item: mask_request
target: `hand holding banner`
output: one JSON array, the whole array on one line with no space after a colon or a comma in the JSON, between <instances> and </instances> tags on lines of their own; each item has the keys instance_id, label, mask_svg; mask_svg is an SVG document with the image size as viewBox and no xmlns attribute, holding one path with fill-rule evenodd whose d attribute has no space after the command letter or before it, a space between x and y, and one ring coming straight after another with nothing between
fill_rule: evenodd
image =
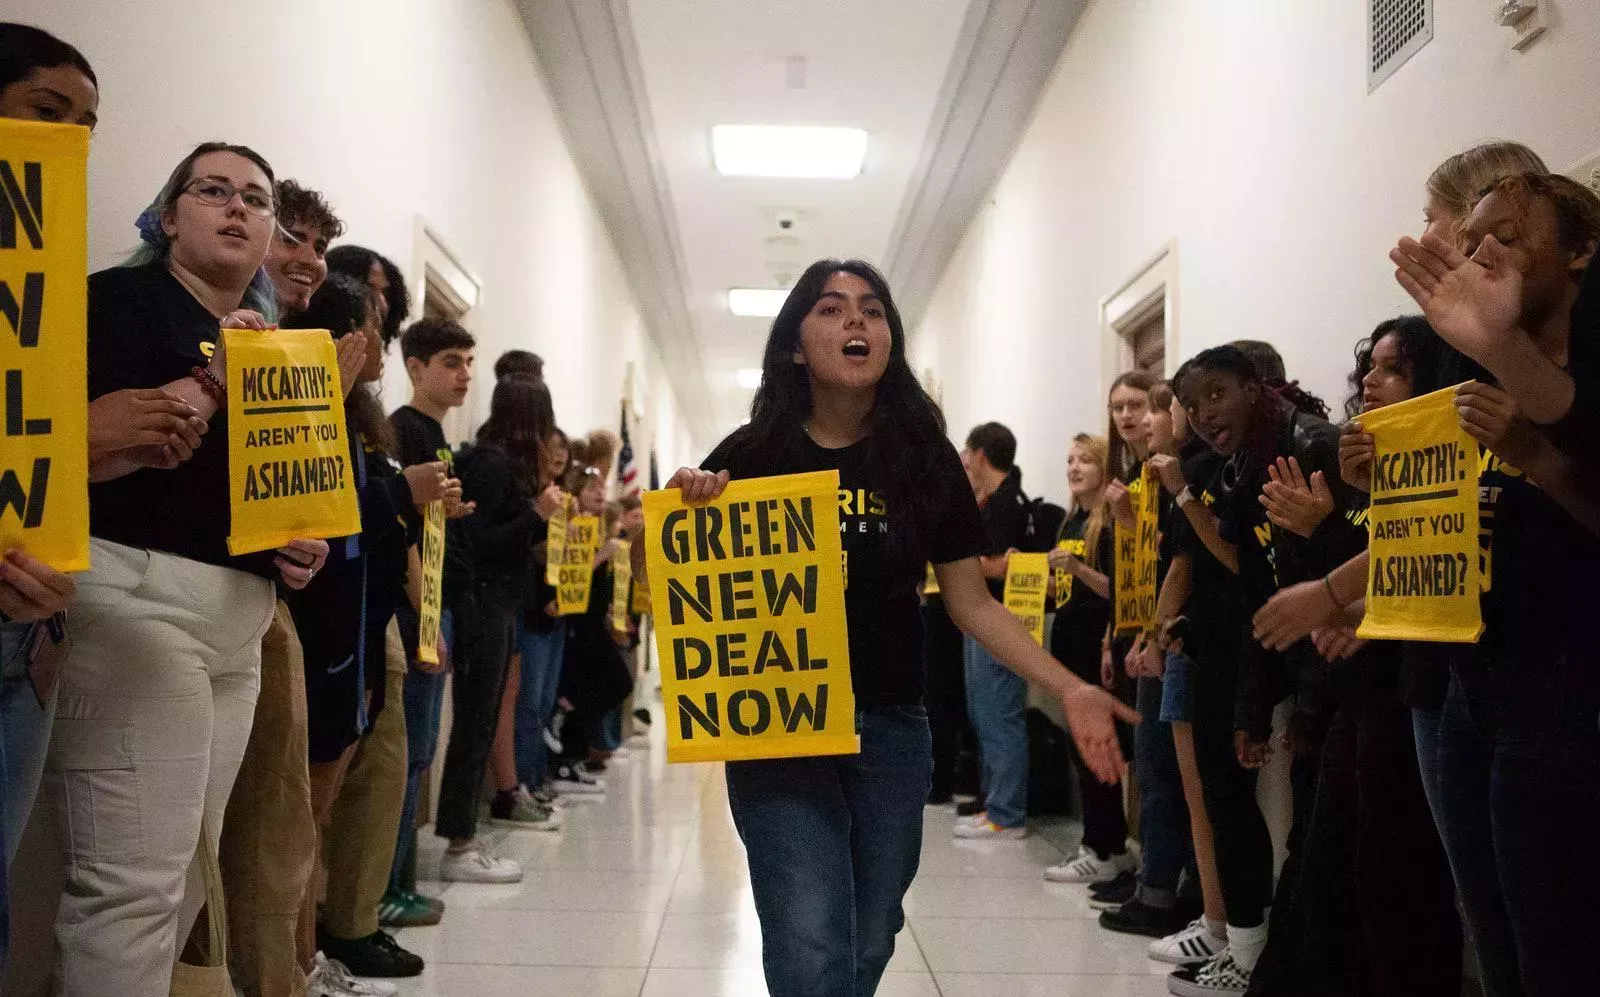
<instances>
[{"instance_id":1,"label":"hand holding banner","mask_svg":"<svg viewBox=\"0 0 1600 997\"><path fill-rule=\"evenodd\" d=\"M677 489L644 494L646 554L668 722L668 761L693 762L845 754L859 752L843 588L837 471L733 481L719 498L703 505L685 506Z\"/></svg>"},{"instance_id":2,"label":"hand holding banner","mask_svg":"<svg viewBox=\"0 0 1600 997\"><path fill-rule=\"evenodd\" d=\"M571 495L563 494L558 507L549 520L547 526L546 565L546 584L557 587L560 582L560 570L564 563L569 520L574 511L574 500Z\"/></svg>"},{"instance_id":3,"label":"hand holding banner","mask_svg":"<svg viewBox=\"0 0 1600 997\"><path fill-rule=\"evenodd\" d=\"M1009 556L1004 591L1004 604L1028 630L1036 643L1043 647L1047 580L1049 576L1048 555L1044 553L1013 553Z\"/></svg>"},{"instance_id":4,"label":"hand holding banner","mask_svg":"<svg viewBox=\"0 0 1600 997\"><path fill-rule=\"evenodd\" d=\"M21 549L61 572L83 571L89 568L88 478L86 174L89 131L84 127L0 119L0 311L10 335L0 334L0 369L4 369L4 446L0 453L0 552Z\"/></svg>"},{"instance_id":5,"label":"hand holding banner","mask_svg":"<svg viewBox=\"0 0 1600 997\"><path fill-rule=\"evenodd\" d=\"M228 435L231 508L230 552L235 555L279 548L295 538L322 539L361 533L357 488L358 469L352 467L335 345L326 330L273 330L225 329L222 333L228 364Z\"/></svg>"},{"instance_id":6,"label":"hand holding banner","mask_svg":"<svg viewBox=\"0 0 1600 997\"><path fill-rule=\"evenodd\" d=\"M1075 576L1065 569L1055 570L1053 575L1055 586L1055 607L1059 608L1069 602L1072 597ZM1061 539L1057 545L1057 549L1067 552L1080 560L1084 558L1086 547L1084 539Z\"/></svg>"},{"instance_id":7,"label":"hand holding banner","mask_svg":"<svg viewBox=\"0 0 1600 997\"><path fill-rule=\"evenodd\" d=\"M1370 575L1364 617L1356 635L1370 639L1405 639L1438 642L1475 642L1481 634L1478 481L1480 466L1478 445L1461 426L1450 387L1361 415L1361 429L1374 437L1373 473L1369 514Z\"/></svg>"},{"instance_id":8,"label":"hand holding banner","mask_svg":"<svg viewBox=\"0 0 1600 997\"><path fill-rule=\"evenodd\" d=\"M1115 629L1118 634L1149 630L1154 627L1159 553L1159 509L1160 485L1148 463L1139 477L1128 486L1135 508L1136 522L1132 530L1117 524L1115 528Z\"/></svg>"}]
</instances>

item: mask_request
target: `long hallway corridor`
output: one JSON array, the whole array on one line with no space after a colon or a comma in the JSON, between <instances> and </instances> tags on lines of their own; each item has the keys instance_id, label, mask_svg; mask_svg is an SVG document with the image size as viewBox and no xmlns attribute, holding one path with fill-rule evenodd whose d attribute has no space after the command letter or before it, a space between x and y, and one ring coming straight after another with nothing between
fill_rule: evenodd
<instances>
[{"instance_id":1,"label":"long hallway corridor","mask_svg":"<svg viewBox=\"0 0 1600 997\"><path fill-rule=\"evenodd\" d=\"M760 939L741 846L729 816L721 765L666 766L659 729L651 746L610 767L605 800L569 803L561 833L493 831L499 853L522 862L527 877L515 886L422 883L450 907L442 926L400 931L399 942L428 960L424 977L403 983L400 994L436 997L567 997L761 997ZM1044 883L1041 871L1076 844L1077 823L1049 826L1024 841L952 842L953 811L947 807L928 810L921 869L906 901L908 921L879 992L882 997L1073 997L1142 997L1165 992L1164 967L1144 959L1145 939L1113 935L1096 927L1083 887ZM422 872L436 871L442 846L425 831Z\"/></svg>"}]
</instances>

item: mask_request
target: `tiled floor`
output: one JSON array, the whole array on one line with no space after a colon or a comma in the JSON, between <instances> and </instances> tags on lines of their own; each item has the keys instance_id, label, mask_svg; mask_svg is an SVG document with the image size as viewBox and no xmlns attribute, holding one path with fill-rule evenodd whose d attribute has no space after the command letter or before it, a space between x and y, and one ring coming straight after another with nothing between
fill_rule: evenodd
<instances>
[{"instance_id":1,"label":"tiled floor","mask_svg":"<svg viewBox=\"0 0 1600 997\"><path fill-rule=\"evenodd\" d=\"M426 892L440 894L450 908L442 926L402 931L399 941L428 960L428 972L403 986L401 994L435 997L688 997L763 997L759 929L749 892L742 847L729 819L720 766L666 766L660 744L612 767L605 801L570 804L562 833L494 832L499 852L522 861L528 875L516 886L422 884ZM1062 854L1050 839L1070 846L1074 827L1016 842L952 842L953 813L947 809L929 810L921 869L906 901L909 920L879 991L880 997L1073 997L1141 997L1165 994L1164 968L1143 958L1144 940L1112 935L1095 926L1081 887L1045 884L1040 871ZM423 870L437 869L438 845L427 835Z\"/></svg>"}]
</instances>

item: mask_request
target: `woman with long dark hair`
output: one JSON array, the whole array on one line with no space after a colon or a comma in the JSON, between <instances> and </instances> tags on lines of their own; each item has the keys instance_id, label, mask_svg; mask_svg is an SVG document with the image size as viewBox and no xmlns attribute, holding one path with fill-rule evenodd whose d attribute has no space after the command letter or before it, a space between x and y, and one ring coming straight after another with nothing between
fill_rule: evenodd
<instances>
[{"instance_id":1,"label":"woman with long dark hair","mask_svg":"<svg viewBox=\"0 0 1600 997\"><path fill-rule=\"evenodd\" d=\"M750 422L719 445L699 469L681 467L667 483L692 504L720 496L730 479L837 469L841 488L878 497L841 516L851 578L846 597L851 664L861 742L860 754L729 763L726 768L730 807L745 846L763 940L766 982L774 996L861 997L875 992L904 920L901 901L918 867L925 801L931 778L931 747L923 696L922 632L916 589L931 562L953 621L1003 663L1051 692L1062 704L1080 749L1099 778L1111 782L1123 767L1114 720L1138 721L1137 715L1053 660L988 592L977 560L985 539L975 500L937 407L906 364L903 326L886 281L872 266L859 261L820 260L801 275L772 326ZM644 577L643 543L633 544L635 577Z\"/></svg>"},{"instance_id":2,"label":"woman with long dark hair","mask_svg":"<svg viewBox=\"0 0 1600 997\"><path fill-rule=\"evenodd\" d=\"M446 753L434 833L450 841L440 870L445 881L517 882L523 874L517 862L496 856L476 836L479 793L497 729L517 615L530 576L533 548L558 500L552 489L542 489L543 452L555 429L550 390L542 382L510 377L495 384L488 420L477 431L475 444L462 450L456 462L465 501L476 503L476 512L464 521L474 567L475 600L455 621L453 704L454 721Z\"/></svg>"}]
</instances>

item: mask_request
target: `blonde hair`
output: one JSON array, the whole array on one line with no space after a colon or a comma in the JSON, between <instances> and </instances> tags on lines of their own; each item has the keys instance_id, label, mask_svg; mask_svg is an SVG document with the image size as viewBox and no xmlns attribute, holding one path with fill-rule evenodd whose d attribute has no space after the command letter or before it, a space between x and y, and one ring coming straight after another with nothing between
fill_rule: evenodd
<instances>
[{"instance_id":1,"label":"blonde hair","mask_svg":"<svg viewBox=\"0 0 1600 997\"><path fill-rule=\"evenodd\" d=\"M1524 144L1513 141L1496 140L1478 145L1447 158L1431 174L1425 184L1425 191L1449 211L1453 220L1453 231L1458 234L1473 209L1489 188L1502 177L1527 173L1546 174L1550 172L1541 158Z\"/></svg>"},{"instance_id":2,"label":"blonde hair","mask_svg":"<svg viewBox=\"0 0 1600 997\"><path fill-rule=\"evenodd\" d=\"M1084 530L1084 563L1092 567L1097 567L1098 541L1107 521L1107 508L1104 498L1104 486L1111 480L1108 468L1109 454L1109 445L1106 438L1080 432L1073 437L1072 444L1085 450L1090 461L1098 465L1102 471L1101 489L1097 489L1087 509L1089 515ZM1085 508L1079 505L1077 497L1072 496L1069 519L1075 516Z\"/></svg>"}]
</instances>

